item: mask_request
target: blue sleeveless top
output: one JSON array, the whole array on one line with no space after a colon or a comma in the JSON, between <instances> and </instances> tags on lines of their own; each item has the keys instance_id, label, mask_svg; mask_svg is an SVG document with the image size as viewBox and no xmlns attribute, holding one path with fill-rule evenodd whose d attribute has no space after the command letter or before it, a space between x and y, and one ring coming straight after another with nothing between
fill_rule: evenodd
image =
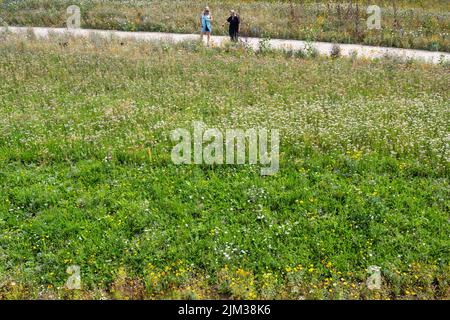
<instances>
[{"instance_id":1,"label":"blue sleeveless top","mask_svg":"<svg viewBox=\"0 0 450 320\"><path fill-rule=\"evenodd\" d=\"M207 28L210 31L212 31L211 16L209 15L203 15L203 13L201 17L202 31L205 32Z\"/></svg>"}]
</instances>

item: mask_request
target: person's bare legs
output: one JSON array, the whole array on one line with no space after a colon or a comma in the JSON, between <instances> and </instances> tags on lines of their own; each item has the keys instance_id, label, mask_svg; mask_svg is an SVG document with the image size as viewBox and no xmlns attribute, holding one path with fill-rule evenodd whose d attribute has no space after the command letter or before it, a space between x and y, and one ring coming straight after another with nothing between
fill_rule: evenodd
<instances>
[{"instance_id":1,"label":"person's bare legs","mask_svg":"<svg viewBox=\"0 0 450 320\"><path fill-rule=\"evenodd\" d=\"M203 43L204 36L206 33L207 39L207 46L209 46L210 41L210 37L211 33L209 32L202 32L201 35L201 42Z\"/></svg>"},{"instance_id":2,"label":"person's bare legs","mask_svg":"<svg viewBox=\"0 0 450 320\"><path fill-rule=\"evenodd\" d=\"M209 48L210 42L211 32L206 32L207 38L207 45Z\"/></svg>"}]
</instances>

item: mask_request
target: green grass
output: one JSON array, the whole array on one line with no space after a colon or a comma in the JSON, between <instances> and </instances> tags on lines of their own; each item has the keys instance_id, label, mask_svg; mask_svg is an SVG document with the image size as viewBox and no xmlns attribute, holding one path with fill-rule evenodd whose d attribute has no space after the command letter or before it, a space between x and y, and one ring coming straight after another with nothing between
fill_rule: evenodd
<instances>
[{"instance_id":1,"label":"green grass","mask_svg":"<svg viewBox=\"0 0 450 320\"><path fill-rule=\"evenodd\" d=\"M255 54L241 48L205 49L193 42L177 45L107 42L69 39L65 48L58 37L46 42L3 35L0 44L0 297L5 298L250 298L449 299L449 205L448 188L449 66L394 61L288 57L280 53ZM246 128L260 126L281 130L281 170L276 176L261 177L257 166L204 166L172 164L170 133L173 128L190 128L192 120L202 120L211 128ZM383 281L382 291L368 291L365 284L369 265L381 266ZM81 266L82 290L65 290L68 265Z\"/></svg>"},{"instance_id":2,"label":"green grass","mask_svg":"<svg viewBox=\"0 0 450 320\"><path fill-rule=\"evenodd\" d=\"M213 29L215 34L228 35L227 27L222 26L231 8L236 9L242 17L241 36L283 38L344 43L357 43L450 52L450 5L447 0L405 1L375 0L369 2L365 0L351 1L244 1L213 1L208 2L215 18ZM9 25L65 27L68 16L66 12L67 7L74 4L80 6L82 15L81 27L85 28L104 29L113 29L129 31L158 31L184 33L200 33L199 16L205 2L199 2L183 0L179 1L135 1L65 0L61 1L47 0L26 0L24 1L3 1L0 13L0 18ZM368 30L366 26L367 16L366 7L375 4L382 8L382 30Z\"/></svg>"}]
</instances>

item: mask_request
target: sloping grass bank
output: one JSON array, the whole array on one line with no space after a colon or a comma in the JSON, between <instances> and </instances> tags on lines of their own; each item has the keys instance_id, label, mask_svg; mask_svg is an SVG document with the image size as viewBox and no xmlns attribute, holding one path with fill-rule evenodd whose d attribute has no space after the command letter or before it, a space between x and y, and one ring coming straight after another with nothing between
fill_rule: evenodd
<instances>
[{"instance_id":1,"label":"sloping grass bank","mask_svg":"<svg viewBox=\"0 0 450 320\"><path fill-rule=\"evenodd\" d=\"M0 44L0 298L10 298L250 298L449 299L449 219L448 181L449 67L381 60L371 61L344 59L286 57L281 53L254 54L241 48L207 49L193 42L178 45L108 42L70 39L65 43L56 38L46 42L3 35ZM191 128L193 120L203 120L210 128L236 128L267 127L281 130L281 171L273 177L261 177L257 166L179 166L172 164L170 133L173 128ZM69 265L81 266L82 290L64 290ZM365 285L370 265L382 268L382 290L369 291Z\"/></svg>"}]
</instances>

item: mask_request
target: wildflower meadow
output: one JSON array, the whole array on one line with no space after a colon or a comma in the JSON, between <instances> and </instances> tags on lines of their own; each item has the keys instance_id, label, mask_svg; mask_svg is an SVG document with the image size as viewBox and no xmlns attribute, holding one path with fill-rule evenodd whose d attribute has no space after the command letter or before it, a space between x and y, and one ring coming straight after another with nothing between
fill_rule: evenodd
<instances>
[{"instance_id":1,"label":"wildflower meadow","mask_svg":"<svg viewBox=\"0 0 450 320\"><path fill-rule=\"evenodd\" d=\"M55 300L273 300L450 300L450 38L449 0L299 1L216 0L204 1L0 0L0 300L34 299ZM246 311L268 316L274 309L265 304L225 305L228 319ZM178 310L178 315L214 316L215 308L185 303ZM175 37L153 33L138 37L140 31L184 33ZM387 50L358 44L401 48ZM412 59L433 55L431 60Z\"/></svg>"},{"instance_id":2,"label":"wildflower meadow","mask_svg":"<svg viewBox=\"0 0 450 320\"><path fill-rule=\"evenodd\" d=\"M239 45L205 48L199 41L174 44L88 38L80 39L55 35L46 40L37 40L31 32L24 36L0 33L0 298L5 299L155 299L159 298L196 299L219 298L246 299L449 299L449 251L449 65L444 63L434 65L386 57L374 60L289 54L269 50L257 52ZM279 132L279 169L272 175L260 175L261 163L173 163L171 156L175 143L170 134L179 127L191 131L195 120L221 132L231 129L265 128Z\"/></svg>"}]
</instances>

